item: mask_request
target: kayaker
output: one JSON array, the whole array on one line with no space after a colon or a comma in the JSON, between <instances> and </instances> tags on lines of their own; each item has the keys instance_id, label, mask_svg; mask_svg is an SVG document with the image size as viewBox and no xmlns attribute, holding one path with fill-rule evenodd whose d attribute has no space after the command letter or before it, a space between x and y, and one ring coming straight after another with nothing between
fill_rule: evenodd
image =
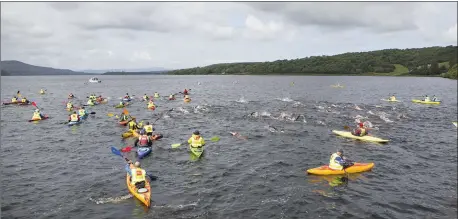
<instances>
[{"instance_id":1,"label":"kayaker","mask_svg":"<svg viewBox=\"0 0 458 219\"><path fill-rule=\"evenodd\" d=\"M159 98L160 97L158 92L155 92L154 94L154 98Z\"/></svg>"},{"instance_id":2,"label":"kayaker","mask_svg":"<svg viewBox=\"0 0 458 219\"><path fill-rule=\"evenodd\" d=\"M149 136L147 136L144 130L140 130L139 136L136 140L134 144L135 147L139 146L144 147L148 146L149 147L153 146L152 145L152 141Z\"/></svg>"},{"instance_id":3,"label":"kayaker","mask_svg":"<svg viewBox=\"0 0 458 219\"><path fill-rule=\"evenodd\" d=\"M74 98L74 96L71 92L68 96L69 100L70 99Z\"/></svg>"},{"instance_id":4,"label":"kayaker","mask_svg":"<svg viewBox=\"0 0 458 219\"><path fill-rule=\"evenodd\" d=\"M84 106L80 108L78 112L80 117L82 117L86 115L87 113Z\"/></svg>"},{"instance_id":5,"label":"kayaker","mask_svg":"<svg viewBox=\"0 0 458 219\"><path fill-rule=\"evenodd\" d=\"M195 131L194 131L192 135L188 140L188 142L191 146L192 147L196 148L200 148L204 146L205 146L205 142L203 138L200 136L200 132L197 130Z\"/></svg>"},{"instance_id":6,"label":"kayaker","mask_svg":"<svg viewBox=\"0 0 458 219\"><path fill-rule=\"evenodd\" d=\"M138 128L136 121L136 118L134 117L132 117L130 122L128 124L129 130L134 131L136 131Z\"/></svg>"},{"instance_id":7,"label":"kayaker","mask_svg":"<svg viewBox=\"0 0 458 219\"><path fill-rule=\"evenodd\" d=\"M143 129L143 121L142 121L138 123L137 124L137 128L139 129Z\"/></svg>"},{"instance_id":8,"label":"kayaker","mask_svg":"<svg viewBox=\"0 0 458 219\"><path fill-rule=\"evenodd\" d=\"M175 95L174 94L170 94L169 99L170 100L175 100Z\"/></svg>"},{"instance_id":9,"label":"kayaker","mask_svg":"<svg viewBox=\"0 0 458 219\"><path fill-rule=\"evenodd\" d=\"M342 170L347 168L353 165L353 162L352 162L344 157L344 154L343 149L339 149L337 152L332 154L330 158L329 164L329 168L336 170Z\"/></svg>"},{"instance_id":10,"label":"kayaker","mask_svg":"<svg viewBox=\"0 0 458 219\"><path fill-rule=\"evenodd\" d=\"M97 102L102 102L104 100L100 94L96 99Z\"/></svg>"},{"instance_id":11,"label":"kayaker","mask_svg":"<svg viewBox=\"0 0 458 219\"><path fill-rule=\"evenodd\" d=\"M190 95L185 95L184 100L191 100L189 96Z\"/></svg>"},{"instance_id":12,"label":"kayaker","mask_svg":"<svg viewBox=\"0 0 458 219\"><path fill-rule=\"evenodd\" d=\"M145 187L146 185L146 172L145 170L141 168L141 166L140 162L136 161L133 165L131 161L129 161L127 167L126 165L126 170L129 175L130 175L131 179L131 184L136 186L137 189L140 189Z\"/></svg>"},{"instance_id":13,"label":"kayaker","mask_svg":"<svg viewBox=\"0 0 458 219\"><path fill-rule=\"evenodd\" d=\"M12 103L17 103L18 101L16 96L14 96L11 100Z\"/></svg>"},{"instance_id":14,"label":"kayaker","mask_svg":"<svg viewBox=\"0 0 458 219\"><path fill-rule=\"evenodd\" d=\"M21 102L24 103L29 103L29 102L26 97L22 97Z\"/></svg>"},{"instance_id":15,"label":"kayaker","mask_svg":"<svg viewBox=\"0 0 458 219\"><path fill-rule=\"evenodd\" d=\"M188 94L188 90L186 89L185 88L183 94L186 95Z\"/></svg>"},{"instance_id":16,"label":"kayaker","mask_svg":"<svg viewBox=\"0 0 458 219\"><path fill-rule=\"evenodd\" d=\"M396 101L396 98L393 94L390 98L390 101Z\"/></svg>"},{"instance_id":17,"label":"kayaker","mask_svg":"<svg viewBox=\"0 0 458 219\"><path fill-rule=\"evenodd\" d=\"M120 116L120 122L125 121L130 119L130 116L125 114L124 113L123 111Z\"/></svg>"},{"instance_id":18,"label":"kayaker","mask_svg":"<svg viewBox=\"0 0 458 219\"><path fill-rule=\"evenodd\" d=\"M72 109L73 107L73 105L71 101L70 100L67 104L67 109Z\"/></svg>"},{"instance_id":19,"label":"kayaker","mask_svg":"<svg viewBox=\"0 0 458 219\"><path fill-rule=\"evenodd\" d=\"M118 106L125 106L125 104L123 100L121 100Z\"/></svg>"},{"instance_id":20,"label":"kayaker","mask_svg":"<svg viewBox=\"0 0 458 219\"><path fill-rule=\"evenodd\" d=\"M436 102L440 102L440 100L434 95L433 94L432 101Z\"/></svg>"},{"instance_id":21,"label":"kayaker","mask_svg":"<svg viewBox=\"0 0 458 219\"><path fill-rule=\"evenodd\" d=\"M232 134L232 136L234 136L239 139L245 140L248 138L245 136L241 136L239 133L235 132L228 132Z\"/></svg>"},{"instance_id":22,"label":"kayaker","mask_svg":"<svg viewBox=\"0 0 458 219\"><path fill-rule=\"evenodd\" d=\"M95 105L94 100L90 98L89 98L87 102L87 106L88 105L92 106Z\"/></svg>"},{"instance_id":23,"label":"kayaker","mask_svg":"<svg viewBox=\"0 0 458 219\"><path fill-rule=\"evenodd\" d=\"M143 99L145 101L149 100L149 96L148 98L147 94L144 94Z\"/></svg>"},{"instance_id":24,"label":"kayaker","mask_svg":"<svg viewBox=\"0 0 458 219\"><path fill-rule=\"evenodd\" d=\"M128 93L126 93L126 96L125 94L124 99L130 99L130 97Z\"/></svg>"},{"instance_id":25,"label":"kayaker","mask_svg":"<svg viewBox=\"0 0 458 219\"><path fill-rule=\"evenodd\" d=\"M40 91L40 94L45 94L45 92L42 88Z\"/></svg>"},{"instance_id":26,"label":"kayaker","mask_svg":"<svg viewBox=\"0 0 458 219\"><path fill-rule=\"evenodd\" d=\"M362 136L360 137L367 135L368 135L368 131L366 127L365 128L364 123L360 122L359 125L359 127L353 130L352 134L356 136Z\"/></svg>"},{"instance_id":27,"label":"kayaker","mask_svg":"<svg viewBox=\"0 0 458 219\"><path fill-rule=\"evenodd\" d=\"M80 120L80 116L75 112L77 111L73 111L73 112L69 117L68 123L69 122L79 122Z\"/></svg>"},{"instance_id":28,"label":"kayaker","mask_svg":"<svg viewBox=\"0 0 458 219\"><path fill-rule=\"evenodd\" d=\"M144 125L143 129L145 132L147 136L152 136L153 131L155 130L152 125L151 126L149 122L146 122L145 127Z\"/></svg>"},{"instance_id":29,"label":"kayaker","mask_svg":"<svg viewBox=\"0 0 458 219\"><path fill-rule=\"evenodd\" d=\"M431 101L429 97L427 96L429 95L425 95L424 100L426 102L430 102Z\"/></svg>"},{"instance_id":30,"label":"kayaker","mask_svg":"<svg viewBox=\"0 0 458 219\"><path fill-rule=\"evenodd\" d=\"M91 94L91 96L89 98L94 101L95 99L96 101L96 95L95 94Z\"/></svg>"},{"instance_id":31,"label":"kayaker","mask_svg":"<svg viewBox=\"0 0 458 219\"><path fill-rule=\"evenodd\" d=\"M153 101L151 99L148 103L147 109L148 108L149 109L153 109L154 108L155 110L156 107Z\"/></svg>"},{"instance_id":32,"label":"kayaker","mask_svg":"<svg viewBox=\"0 0 458 219\"><path fill-rule=\"evenodd\" d=\"M35 109L32 119L33 120L39 120L43 118L44 117L41 113L39 109Z\"/></svg>"}]
</instances>

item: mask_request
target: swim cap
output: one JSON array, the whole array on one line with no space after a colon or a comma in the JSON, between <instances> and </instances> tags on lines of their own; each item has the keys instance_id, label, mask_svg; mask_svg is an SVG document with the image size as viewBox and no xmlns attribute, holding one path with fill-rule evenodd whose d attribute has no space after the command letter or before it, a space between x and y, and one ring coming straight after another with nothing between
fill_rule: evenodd
<instances>
[{"instance_id":1,"label":"swim cap","mask_svg":"<svg viewBox=\"0 0 458 219\"><path fill-rule=\"evenodd\" d=\"M134 165L137 167L140 167L140 165L141 167L140 162L136 161Z\"/></svg>"}]
</instances>

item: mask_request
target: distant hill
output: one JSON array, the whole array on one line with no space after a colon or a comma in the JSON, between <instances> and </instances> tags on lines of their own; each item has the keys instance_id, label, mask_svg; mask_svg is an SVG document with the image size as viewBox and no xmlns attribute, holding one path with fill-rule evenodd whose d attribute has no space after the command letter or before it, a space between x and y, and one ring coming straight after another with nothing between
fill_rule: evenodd
<instances>
[{"instance_id":1,"label":"distant hill","mask_svg":"<svg viewBox=\"0 0 458 219\"><path fill-rule=\"evenodd\" d=\"M67 69L58 69L46 67L36 66L13 60L10 60L6 61L1 61L0 63L0 67L2 75L3 76L27 76L50 75L89 75L83 72L77 72Z\"/></svg>"},{"instance_id":2,"label":"distant hill","mask_svg":"<svg viewBox=\"0 0 458 219\"><path fill-rule=\"evenodd\" d=\"M123 71L117 72L108 72L101 74L104 75L150 75L167 74L168 72L168 70L161 70L163 71L158 71L140 72L127 72Z\"/></svg>"},{"instance_id":3,"label":"distant hill","mask_svg":"<svg viewBox=\"0 0 458 219\"><path fill-rule=\"evenodd\" d=\"M354 52L328 56L313 56L304 58L287 60L280 60L269 62L222 63L202 67L174 70L167 72L170 74L182 75L193 74L197 75L218 74L256 74L260 75L273 74L286 74L305 75L309 74L320 75L387 75L391 76L412 75L438 76L448 71L450 67L457 63L457 55L458 51L457 46L449 46L445 47L435 47L404 49L389 49L366 52Z\"/></svg>"},{"instance_id":4,"label":"distant hill","mask_svg":"<svg viewBox=\"0 0 458 219\"><path fill-rule=\"evenodd\" d=\"M138 72L159 72L168 71L167 69L160 67L151 67L153 68L148 68L130 69L110 69L92 70L93 69L86 70L82 70L83 72L90 73L100 73L100 74L112 72L131 72L129 73Z\"/></svg>"}]
</instances>

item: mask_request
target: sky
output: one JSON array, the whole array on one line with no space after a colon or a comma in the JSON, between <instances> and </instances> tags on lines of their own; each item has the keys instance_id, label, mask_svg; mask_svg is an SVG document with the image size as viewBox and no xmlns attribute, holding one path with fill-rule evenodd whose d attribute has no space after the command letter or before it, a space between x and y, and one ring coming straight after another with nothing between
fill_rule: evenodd
<instances>
[{"instance_id":1,"label":"sky","mask_svg":"<svg viewBox=\"0 0 458 219\"><path fill-rule=\"evenodd\" d=\"M271 61L282 59L293 59L321 55L326 55L393 48L414 48L436 46L457 45L457 2L452 2L1 2L1 60L16 60L35 65L76 70L93 69L141 68L160 67L175 69L203 66L219 63L238 62Z\"/></svg>"}]
</instances>

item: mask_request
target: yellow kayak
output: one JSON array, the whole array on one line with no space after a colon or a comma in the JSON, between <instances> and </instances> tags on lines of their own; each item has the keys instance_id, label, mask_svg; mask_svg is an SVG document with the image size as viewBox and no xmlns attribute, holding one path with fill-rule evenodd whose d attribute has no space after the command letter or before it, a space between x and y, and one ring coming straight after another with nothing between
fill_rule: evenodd
<instances>
[{"instance_id":1,"label":"yellow kayak","mask_svg":"<svg viewBox=\"0 0 458 219\"><path fill-rule=\"evenodd\" d=\"M136 132L133 132L130 130L127 131L122 134L123 139L124 138L135 137L137 137L140 135Z\"/></svg>"},{"instance_id":2,"label":"yellow kayak","mask_svg":"<svg viewBox=\"0 0 458 219\"><path fill-rule=\"evenodd\" d=\"M190 102L192 100L190 99L184 99L184 102Z\"/></svg>"},{"instance_id":3,"label":"yellow kayak","mask_svg":"<svg viewBox=\"0 0 458 219\"><path fill-rule=\"evenodd\" d=\"M204 151L204 147L198 147L200 148L194 147L193 148L190 144L189 147L189 148L192 153L193 154L197 157L199 158L202 154Z\"/></svg>"},{"instance_id":4,"label":"yellow kayak","mask_svg":"<svg viewBox=\"0 0 458 219\"><path fill-rule=\"evenodd\" d=\"M438 101L424 101L416 99L414 99L411 101L415 103L430 104L439 104L442 102Z\"/></svg>"},{"instance_id":5,"label":"yellow kayak","mask_svg":"<svg viewBox=\"0 0 458 219\"><path fill-rule=\"evenodd\" d=\"M350 138L356 139L364 141L376 142L381 143L389 142L391 140L387 140L371 136L365 135L367 136L356 136L351 133L352 132L342 131L332 130L332 132L340 136Z\"/></svg>"},{"instance_id":6,"label":"yellow kayak","mask_svg":"<svg viewBox=\"0 0 458 219\"><path fill-rule=\"evenodd\" d=\"M143 193L139 193L135 185L131 185L130 175L126 173L126 181L128 189L133 196L135 197L148 207L150 207L150 203L151 191L150 184L148 180L145 180L145 189L147 189L147 191Z\"/></svg>"},{"instance_id":7,"label":"yellow kayak","mask_svg":"<svg viewBox=\"0 0 458 219\"><path fill-rule=\"evenodd\" d=\"M356 173L363 172L371 170L374 166L376 164L372 163L354 163L354 165L345 169L345 171L343 170L335 170L328 167L330 166L326 165L319 167L306 170L308 174L321 175L336 175L348 173Z\"/></svg>"}]
</instances>

